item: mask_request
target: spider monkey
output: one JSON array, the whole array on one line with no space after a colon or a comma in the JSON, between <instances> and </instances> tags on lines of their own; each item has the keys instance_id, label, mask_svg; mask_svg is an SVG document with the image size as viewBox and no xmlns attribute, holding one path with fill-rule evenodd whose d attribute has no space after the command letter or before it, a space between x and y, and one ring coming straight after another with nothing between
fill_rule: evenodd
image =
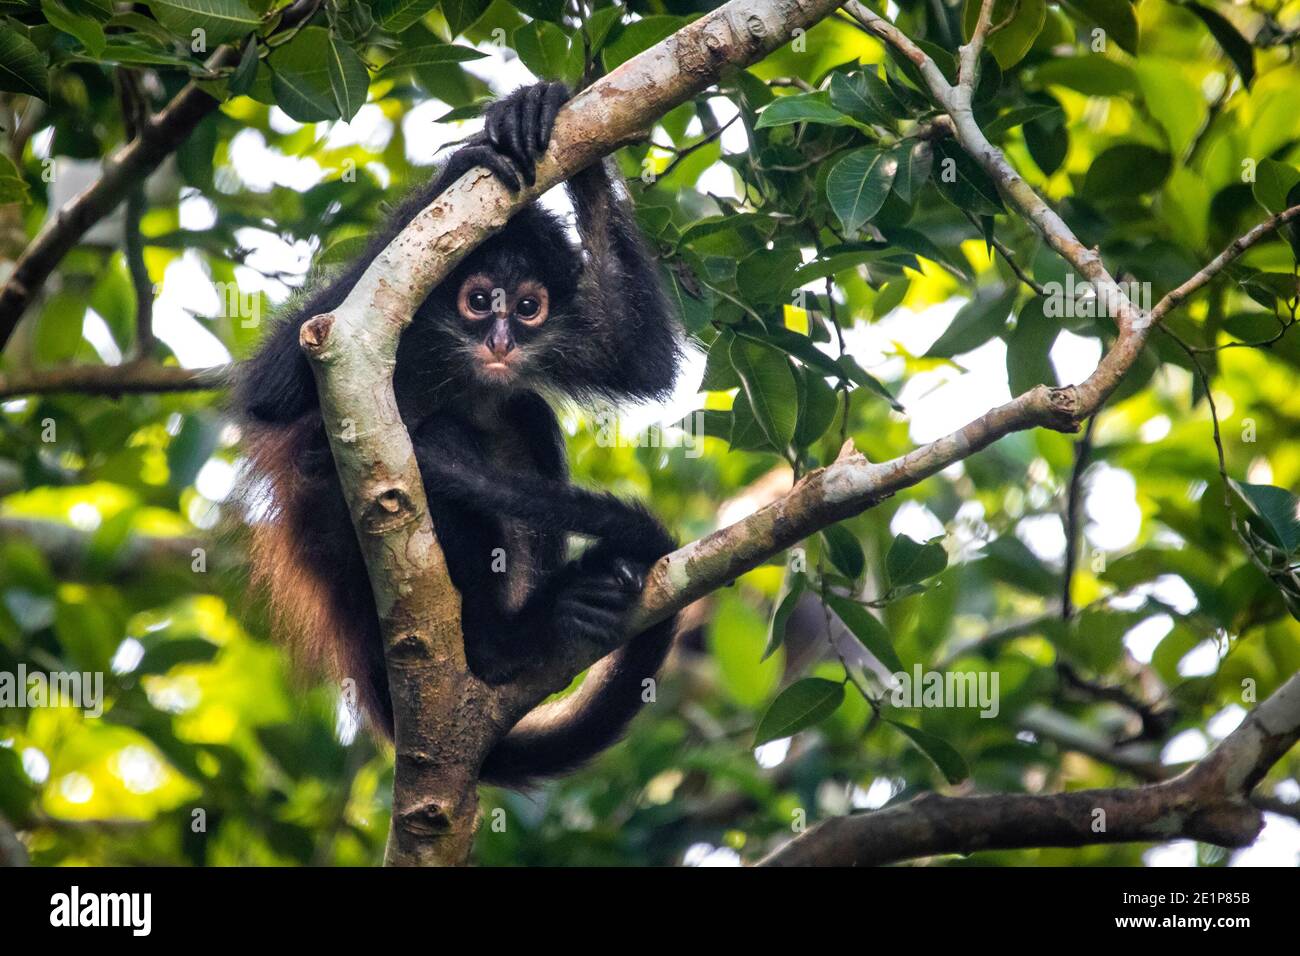
<instances>
[{"instance_id":1,"label":"spider monkey","mask_svg":"<svg viewBox=\"0 0 1300 956\"><path fill-rule=\"evenodd\" d=\"M424 301L400 339L393 380L399 411L411 435L436 533L462 604L462 625L469 668L482 680L496 685L541 662L560 642L578 639L612 651L592 668L579 691L531 712L486 756L480 779L510 786L573 769L616 741L641 705L642 681L658 672L672 642L675 620L660 623L619 647L623 618L639 596L650 566L675 546L670 534L643 507L569 484L563 438L544 393L574 400L664 398L678 370L682 336L642 237L602 162L568 181L582 248L575 247L561 219L532 203L468 256ZM297 338L306 319L338 307L372 260L424 207L472 167L484 167L512 192L534 181L534 166L548 144L555 117L570 95L563 85L543 83L518 90L487 107L485 129L454 153L442 171L398 208L360 259L287 312L242 374L235 399L245 421L252 472L269 486L268 515L253 524L252 579L267 591L276 629L289 633L301 660L356 679L360 701L372 724L392 738L393 720L378 619L360 550L327 442L312 374ZM565 556L570 533L595 539L575 561Z\"/></svg>"}]
</instances>

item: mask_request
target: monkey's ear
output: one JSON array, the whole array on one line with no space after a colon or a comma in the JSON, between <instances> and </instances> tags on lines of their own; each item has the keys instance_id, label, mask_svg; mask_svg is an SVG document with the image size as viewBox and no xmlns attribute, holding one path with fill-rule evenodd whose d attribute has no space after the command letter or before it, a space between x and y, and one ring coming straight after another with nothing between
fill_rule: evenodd
<instances>
[{"instance_id":1,"label":"monkey's ear","mask_svg":"<svg viewBox=\"0 0 1300 956\"><path fill-rule=\"evenodd\" d=\"M245 365L238 390L238 402L244 413L255 420L275 424L291 423L319 406L315 382L308 360L298 346L298 323L286 322L272 334L258 354Z\"/></svg>"}]
</instances>

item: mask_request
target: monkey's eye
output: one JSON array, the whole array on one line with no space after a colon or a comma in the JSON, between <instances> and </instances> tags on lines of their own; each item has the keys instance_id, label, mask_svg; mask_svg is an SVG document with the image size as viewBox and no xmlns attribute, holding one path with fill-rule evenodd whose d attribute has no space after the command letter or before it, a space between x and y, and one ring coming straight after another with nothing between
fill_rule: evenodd
<instances>
[{"instance_id":1,"label":"monkey's eye","mask_svg":"<svg viewBox=\"0 0 1300 956\"><path fill-rule=\"evenodd\" d=\"M518 315L524 318L531 318L537 315L540 308L540 304L537 299L530 297L525 297L518 302L516 306L516 311Z\"/></svg>"},{"instance_id":2,"label":"monkey's eye","mask_svg":"<svg viewBox=\"0 0 1300 956\"><path fill-rule=\"evenodd\" d=\"M488 294L484 291L478 290L470 293L467 297L467 303L473 311L483 313L490 311L491 300Z\"/></svg>"}]
</instances>

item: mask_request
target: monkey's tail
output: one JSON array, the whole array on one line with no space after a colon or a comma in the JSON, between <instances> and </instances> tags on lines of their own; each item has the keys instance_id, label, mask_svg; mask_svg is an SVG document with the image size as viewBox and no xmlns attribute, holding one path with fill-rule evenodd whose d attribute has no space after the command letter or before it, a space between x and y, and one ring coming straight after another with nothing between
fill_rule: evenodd
<instances>
[{"instance_id":1,"label":"monkey's tail","mask_svg":"<svg viewBox=\"0 0 1300 956\"><path fill-rule=\"evenodd\" d=\"M507 734L488 755L479 773L482 781L506 787L524 787L534 780L574 770L616 742L646 701L645 681L655 676L669 652L676 632L676 618L671 618L639 634L621 648L592 665L580 687L568 696L534 709Z\"/></svg>"}]
</instances>

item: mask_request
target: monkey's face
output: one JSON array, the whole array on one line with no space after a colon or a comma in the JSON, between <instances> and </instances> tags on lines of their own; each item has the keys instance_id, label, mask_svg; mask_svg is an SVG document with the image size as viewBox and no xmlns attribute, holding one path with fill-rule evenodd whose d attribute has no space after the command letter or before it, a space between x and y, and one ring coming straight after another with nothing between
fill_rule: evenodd
<instances>
[{"instance_id":1,"label":"monkey's face","mask_svg":"<svg viewBox=\"0 0 1300 956\"><path fill-rule=\"evenodd\" d=\"M550 315L550 299L547 286L533 278L498 277L486 272L474 272L461 283L456 298L458 329L475 378L484 385L511 388L540 372L540 349L546 338L544 328Z\"/></svg>"}]
</instances>

